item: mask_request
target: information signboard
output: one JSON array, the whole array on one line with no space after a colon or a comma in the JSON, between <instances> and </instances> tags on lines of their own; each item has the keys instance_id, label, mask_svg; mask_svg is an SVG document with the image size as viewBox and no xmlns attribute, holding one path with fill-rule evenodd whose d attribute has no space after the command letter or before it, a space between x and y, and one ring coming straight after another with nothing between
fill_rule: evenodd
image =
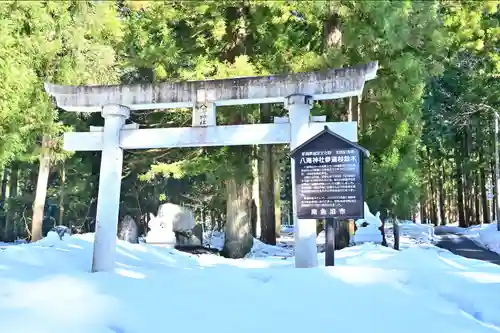
<instances>
[{"instance_id":1,"label":"information signboard","mask_svg":"<svg viewBox=\"0 0 500 333\"><path fill-rule=\"evenodd\" d=\"M364 217L363 157L368 154L366 149L326 129L291 152L295 165L296 199L297 215L299 219L358 219Z\"/></svg>"}]
</instances>

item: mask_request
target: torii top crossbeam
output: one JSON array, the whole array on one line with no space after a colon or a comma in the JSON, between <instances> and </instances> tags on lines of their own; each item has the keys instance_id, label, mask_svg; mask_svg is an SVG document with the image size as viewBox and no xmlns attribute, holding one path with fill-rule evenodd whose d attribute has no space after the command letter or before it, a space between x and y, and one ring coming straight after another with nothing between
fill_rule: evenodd
<instances>
[{"instance_id":1,"label":"torii top crossbeam","mask_svg":"<svg viewBox=\"0 0 500 333\"><path fill-rule=\"evenodd\" d=\"M360 95L363 89L365 81L375 79L378 66L377 61L353 67L304 73L249 77L232 78L216 80L169 82L154 84L118 85L96 86L65 86L45 83L45 91L56 99L57 106L67 111L90 112L100 112L103 105L122 105L131 110L162 109L192 107L197 103L211 102L218 106L270 103L282 103L286 97L295 94L311 95L314 100L327 100Z\"/></svg>"}]
</instances>

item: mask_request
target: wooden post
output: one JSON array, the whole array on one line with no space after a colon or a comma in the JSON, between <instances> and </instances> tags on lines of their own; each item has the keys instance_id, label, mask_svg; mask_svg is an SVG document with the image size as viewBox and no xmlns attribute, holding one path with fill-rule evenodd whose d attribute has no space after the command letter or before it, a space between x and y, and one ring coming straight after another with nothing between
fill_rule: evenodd
<instances>
[{"instance_id":1,"label":"wooden post","mask_svg":"<svg viewBox=\"0 0 500 333\"><path fill-rule=\"evenodd\" d=\"M59 204L59 214L58 225L64 225L64 220L65 202L65 198L66 176L66 167L64 162L62 162L60 166L59 174L60 178L60 183ZM67 225L70 229L71 231L71 225Z\"/></svg>"},{"instance_id":2,"label":"wooden post","mask_svg":"<svg viewBox=\"0 0 500 333\"><path fill-rule=\"evenodd\" d=\"M394 249L396 250L400 250L400 227L398 222L396 221L395 220L393 225L394 241Z\"/></svg>"},{"instance_id":3,"label":"wooden post","mask_svg":"<svg viewBox=\"0 0 500 333\"><path fill-rule=\"evenodd\" d=\"M334 266L335 237L335 224L338 222L334 219L330 218L326 219L325 220L325 266Z\"/></svg>"}]
</instances>

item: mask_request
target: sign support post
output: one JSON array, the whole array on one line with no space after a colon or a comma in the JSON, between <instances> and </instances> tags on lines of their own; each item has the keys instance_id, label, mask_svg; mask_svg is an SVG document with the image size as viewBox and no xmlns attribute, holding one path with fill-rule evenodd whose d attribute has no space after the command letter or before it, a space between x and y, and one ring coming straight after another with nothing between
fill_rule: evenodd
<instances>
[{"instance_id":1,"label":"sign support post","mask_svg":"<svg viewBox=\"0 0 500 333\"><path fill-rule=\"evenodd\" d=\"M325 219L325 266L334 266L334 260L335 240L335 224L338 222L334 219L332 218L329 218Z\"/></svg>"}]
</instances>

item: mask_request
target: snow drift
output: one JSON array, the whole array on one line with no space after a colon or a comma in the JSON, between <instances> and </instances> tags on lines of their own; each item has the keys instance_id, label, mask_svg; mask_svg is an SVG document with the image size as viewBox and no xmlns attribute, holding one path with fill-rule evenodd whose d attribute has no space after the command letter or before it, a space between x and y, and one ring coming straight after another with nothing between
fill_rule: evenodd
<instances>
[{"instance_id":1,"label":"snow drift","mask_svg":"<svg viewBox=\"0 0 500 333\"><path fill-rule=\"evenodd\" d=\"M400 252L384 247L369 244L336 251L336 267L309 269L294 269L293 258L259 255L258 246L270 251L269 246L255 245L254 254L260 258L232 260L212 255L193 256L173 249L143 244L132 244L119 241L116 267L113 273L90 274L93 234L64 236L62 241L57 234L51 233L39 243L11 246L0 250L0 331L8 333L145 333L171 331L217 333L293 332L396 333L444 333L498 332L500 325L500 298L491 296L500 294L500 267L490 264L462 258L430 246L426 248L415 246ZM321 254L318 262L325 262Z\"/></svg>"}]
</instances>

